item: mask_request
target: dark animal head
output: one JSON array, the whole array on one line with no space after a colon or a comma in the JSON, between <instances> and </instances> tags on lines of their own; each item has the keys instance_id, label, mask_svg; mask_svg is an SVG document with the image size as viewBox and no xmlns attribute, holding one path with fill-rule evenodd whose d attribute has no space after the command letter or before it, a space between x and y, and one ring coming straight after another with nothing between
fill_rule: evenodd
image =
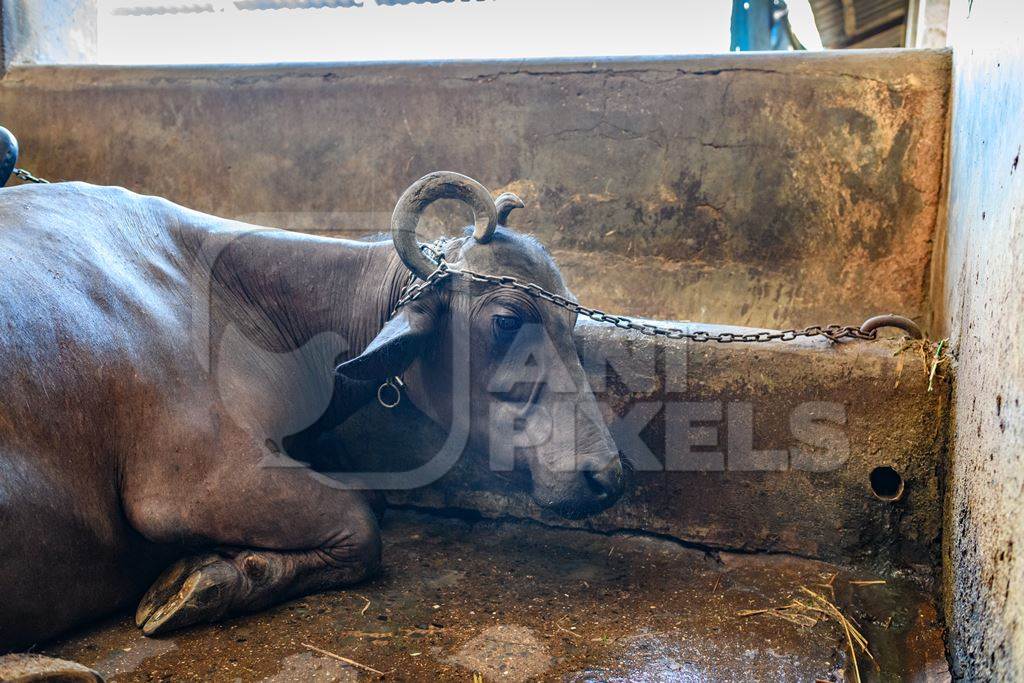
<instances>
[{"instance_id":1,"label":"dark animal head","mask_svg":"<svg viewBox=\"0 0 1024 683\"><path fill-rule=\"evenodd\" d=\"M531 495L538 504L572 517L587 515L611 505L623 492L622 463L588 384L573 341L575 314L515 289L454 276L400 309L361 355L341 365L339 371L350 378L378 380L402 373L412 402L442 426L462 425L472 446L489 454L492 469L529 471ZM568 298L572 298L553 259L535 239L497 225L522 203L513 195L501 195L496 203L478 182L454 173L431 173L405 191L394 212L392 230L395 247L407 267L424 280L437 266L419 248L415 235L417 222L424 208L438 198L455 198L467 202L475 212L475 229L447 245L446 258L452 268L513 277Z\"/></svg>"}]
</instances>

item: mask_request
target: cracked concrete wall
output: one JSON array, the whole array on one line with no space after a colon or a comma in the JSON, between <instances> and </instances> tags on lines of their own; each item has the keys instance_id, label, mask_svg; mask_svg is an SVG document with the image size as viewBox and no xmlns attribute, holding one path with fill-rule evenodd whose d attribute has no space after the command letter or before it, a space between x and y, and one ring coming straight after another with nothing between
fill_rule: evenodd
<instances>
[{"instance_id":1,"label":"cracked concrete wall","mask_svg":"<svg viewBox=\"0 0 1024 683\"><path fill-rule=\"evenodd\" d=\"M529 206L513 215L512 224L537 234L555 253L573 290L591 306L651 317L779 327L858 321L879 312L898 312L928 323L931 244L939 207L950 54L936 51L874 51L868 52L700 57L680 59L376 66L309 66L226 68L14 68L0 83L2 122L22 140L22 165L45 177L87 179L160 195L201 210L281 227L359 235L387 229L395 199L412 180L433 169L454 169L476 177L493 190L516 190Z\"/></svg>"},{"instance_id":2,"label":"cracked concrete wall","mask_svg":"<svg viewBox=\"0 0 1024 683\"><path fill-rule=\"evenodd\" d=\"M1020 351L1024 332L1024 172L1024 50L1020 30L1024 23L1024 5L1014 0L960 0L952 4L951 36L955 51L954 115L950 147L950 195L946 277L946 303L950 339L957 358L954 435L951 459L945 548L947 615L954 672L966 680L1024 680L1024 563L1020 560L1024 530L1024 354Z\"/></svg>"}]
</instances>

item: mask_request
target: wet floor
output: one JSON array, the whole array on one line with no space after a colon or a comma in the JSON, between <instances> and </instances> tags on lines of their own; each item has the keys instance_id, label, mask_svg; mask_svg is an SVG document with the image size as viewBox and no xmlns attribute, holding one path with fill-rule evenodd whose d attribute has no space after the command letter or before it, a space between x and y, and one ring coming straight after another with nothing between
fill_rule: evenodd
<instances>
[{"instance_id":1,"label":"wet floor","mask_svg":"<svg viewBox=\"0 0 1024 683\"><path fill-rule=\"evenodd\" d=\"M859 651L856 668L864 680L948 680L941 630L933 598L911 582L848 571L829 564L785 556L708 553L659 539L546 528L535 523L471 521L390 511L384 525L386 570L379 578L349 590L307 597L259 614L154 639L143 638L126 614L46 649L46 653L82 662L115 681L221 680L226 681L474 681L750 681L854 680L847 632L821 597L865 637L870 655ZM786 607L750 615L747 611Z\"/></svg>"}]
</instances>

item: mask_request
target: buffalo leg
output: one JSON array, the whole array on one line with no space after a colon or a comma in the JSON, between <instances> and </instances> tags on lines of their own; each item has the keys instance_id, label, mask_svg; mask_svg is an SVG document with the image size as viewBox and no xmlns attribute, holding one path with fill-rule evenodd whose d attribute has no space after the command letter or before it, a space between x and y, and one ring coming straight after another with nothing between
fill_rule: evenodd
<instances>
[{"instance_id":1,"label":"buffalo leg","mask_svg":"<svg viewBox=\"0 0 1024 683\"><path fill-rule=\"evenodd\" d=\"M42 682L47 681L66 683L103 683L104 679L95 671L77 663L37 654L11 654L9 655L0 655L0 681Z\"/></svg>"},{"instance_id":2,"label":"buffalo leg","mask_svg":"<svg viewBox=\"0 0 1024 683\"><path fill-rule=\"evenodd\" d=\"M237 614L258 610L290 598L354 583L366 577L366 564L363 558L353 560L351 550L346 550L344 540L333 548L309 551L281 552L260 550L224 551L184 558L167 570L149 590L140 602L136 615L136 622L146 635L158 635L189 625L216 621Z\"/></svg>"},{"instance_id":3,"label":"buffalo leg","mask_svg":"<svg viewBox=\"0 0 1024 683\"><path fill-rule=\"evenodd\" d=\"M127 488L126 507L131 523L149 540L210 549L181 560L165 571L144 597L136 614L138 624L150 635L267 607L275 603L312 592L351 585L371 576L380 566L381 544L377 520L363 492L345 489L306 468L260 465L257 458L243 457L229 450L206 471L194 472L195 479L186 486L147 488L146 484L169 480L159 472L146 472Z\"/></svg>"}]
</instances>

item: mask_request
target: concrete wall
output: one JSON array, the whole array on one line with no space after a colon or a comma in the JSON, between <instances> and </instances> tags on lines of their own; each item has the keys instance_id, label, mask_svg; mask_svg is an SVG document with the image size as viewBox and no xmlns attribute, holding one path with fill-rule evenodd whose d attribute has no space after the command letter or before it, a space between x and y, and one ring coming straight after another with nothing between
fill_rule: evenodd
<instances>
[{"instance_id":1,"label":"concrete wall","mask_svg":"<svg viewBox=\"0 0 1024 683\"><path fill-rule=\"evenodd\" d=\"M0 0L0 14L3 18L2 65L8 66L30 64L75 64L95 62L97 55L98 25L97 0Z\"/></svg>"},{"instance_id":2,"label":"concrete wall","mask_svg":"<svg viewBox=\"0 0 1024 683\"><path fill-rule=\"evenodd\" d=\"M591 306L653 317L779 327L858 321L878 312L898 312L928 323L929 269L940 193L950 56L943 52L869 52L730 56L644 61L210 69L14 68L0 83L0 120L22 141L23 166L45 177L87 179L159 194L201 210L272 225L360 234L386 229L395 199L414 178L438 168L467 172L494 190L514 190L529 203L511 222L535 233L554 251L576 293Z\"/></svg>"},{"instance_id":3,"label":"concrete wall","mask_svg":"<svg viewBox=\"0 0 1024 683\"><path fill-rule=\"evenodd\" d=\"M1024 326L1024 160L1024 41L1024 4L1014 0L961 0L952 3L951 36L955 51L954 114L951 142L949 229L946 277L946 303L950 335L958 360L955 400L955 432L950 473L946 549L948 616L954 671L968 680L1024 680L1024 564L1021 557L1024 538Z\"/></svg>"},{"instance_id":4,"label":"concrete wall","mask_svg":"<svg viewBox=\"0 0 1024 683\"><path fill-rule=\"evenodd\" d=\"M908 5L907 24L907 35L904 43L907 47L928 48L942 48L948 45L947 32L950 4L950 0L910 0Z\"/></svg>"}]
</instances>

